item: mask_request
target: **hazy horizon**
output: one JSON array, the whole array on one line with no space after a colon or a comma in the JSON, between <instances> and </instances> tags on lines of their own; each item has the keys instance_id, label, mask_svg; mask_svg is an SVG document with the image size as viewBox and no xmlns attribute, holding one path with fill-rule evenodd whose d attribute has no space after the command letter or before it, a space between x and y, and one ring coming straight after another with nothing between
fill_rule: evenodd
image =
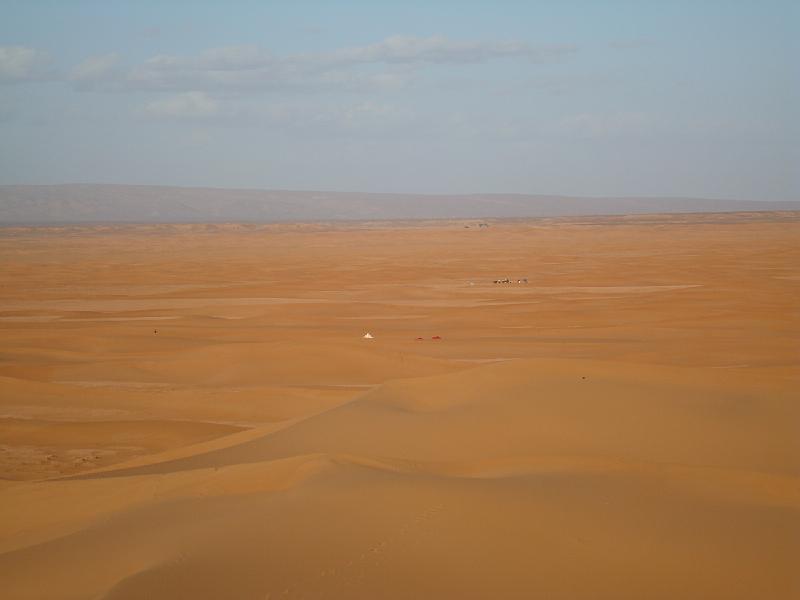
<instances>
[{"instance_id":1,"label":"hazy horizon","mask_svg":"<svg viewBox=\"0 0 800 600\"><path fill-rule=\"evenodd\" d=\"M271 222L433 219L529 218L548 217L635 214L800 211L800 201L756 201L702 198L648 197L586 197L557 195L487 194L439 195L319 191L307 191L94 184L43 186L0 186L0 224L104 223L145 222L155 223L196 222Z\"/></svg>"},{"instance_id":2,"label":"hazy horizon","mask_svg":"<svg viewBox=\"0 0 800 600\"><path fill-rule=\"evenodd\" d=\"M800 93L792 57L800 54L794 29L800 15L794 2L640 2L368 3L192 2L0 2L0 184L96 183L101 184L427 194L511 193L595 197L687 197L779 201L799 198L798 151Z\"/></svg>"},{"instance_id":3,"label":"hazy horizon","mask_svg":"<svg viewBox=\"0 0 800 600\"><path fill-rule=\"evenodd\" d=\"M273 192L370 195L427 196L445 197L450 196L525 196L558 197L589 200L610 198L623 199L660 199L715 200L737 202L797 202L800 194L786 199L720 196L711 195L697 196L675 196L659 194L631 194L617 195L520 192L501 192L490 190L477 190L460 193L423 191L417 192L397 192L384 190L344 189L298 188L275 188L241 185L191 185L148 183L129 183L117 181L102 182L98 181L56 181L49 183L26 182L12 183L0 183L0 187L78 187L82 186L91 187L164 188L210 190L221 190Z\"/></svg>"}]
</instances>

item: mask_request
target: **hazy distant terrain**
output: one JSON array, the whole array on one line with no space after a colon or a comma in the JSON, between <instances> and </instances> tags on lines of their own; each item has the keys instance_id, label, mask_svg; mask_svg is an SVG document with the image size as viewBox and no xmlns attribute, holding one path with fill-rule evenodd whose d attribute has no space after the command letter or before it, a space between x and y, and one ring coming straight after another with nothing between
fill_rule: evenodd
<instances>
[{"instance_id":1,"label":"hazy distant terrain","mask_svg":"<svg viewBox=\"0 0 800 600\"><path fill-rule=\"evenodd\" d=\"M265 222L333 220L533 217L662 213L800 210L800 201L791 202L745 201L693 198L610 198L606 197L586 198L559 196L505 194L433 195L201 188L92 184L66 184L62 185L34 185L0 186L0 224L42 224L108 222L203 222L238 221Z\"/></svg>"}]
</instances>

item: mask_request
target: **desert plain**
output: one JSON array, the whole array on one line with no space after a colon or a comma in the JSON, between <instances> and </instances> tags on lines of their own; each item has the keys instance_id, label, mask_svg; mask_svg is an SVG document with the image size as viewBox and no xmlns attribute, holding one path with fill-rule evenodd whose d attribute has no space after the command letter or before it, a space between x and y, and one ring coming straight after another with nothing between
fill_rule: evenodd
<instances>
[{"instance_id":1,"label":"desert plain","mask_svg":"<svg viewBox=\"0 0 800 600\"><path fill-rule=\"evenodd\" d=\"M800 216L789 212L477 221L285 224L104 225L0 228L0 596L10 599L347 599L792 599L800 595Z\"/></svg>"}]
</instances>

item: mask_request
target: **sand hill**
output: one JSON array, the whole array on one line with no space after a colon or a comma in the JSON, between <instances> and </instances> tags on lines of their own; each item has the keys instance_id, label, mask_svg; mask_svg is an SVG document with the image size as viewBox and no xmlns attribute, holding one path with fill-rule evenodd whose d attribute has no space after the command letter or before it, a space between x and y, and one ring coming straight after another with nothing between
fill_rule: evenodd
<instances>
[{"instance_id":1,"label":"sand hill","mask_svg":"<svg viewBox=\"0 0 800 600\"><path fill-rule=\"evenodd\" d=\"M800 220L788 213L491 222L488 228L469 221L403 225L164 225L117 227L8 228L0 232L3 286L0 290L0 584L7 598L339 598L788 599L800 595L795 558L800 552L800 424L797 299L800 295Z\"/></svg>"}]
</instances>

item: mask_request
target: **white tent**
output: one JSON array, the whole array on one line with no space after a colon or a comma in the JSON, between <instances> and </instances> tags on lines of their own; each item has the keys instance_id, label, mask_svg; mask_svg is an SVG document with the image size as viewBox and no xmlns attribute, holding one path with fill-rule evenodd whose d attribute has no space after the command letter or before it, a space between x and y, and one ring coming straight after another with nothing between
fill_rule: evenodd
<instances>
[{"instance_id":1,"label":"white tent","mask_svg":"<svg viewBox=\"0 0 800 600\"><path fill-rule=\"evenodd\" d=\"M363 339L373 339L373 335L370 333L368 332L364 334Z\"/></svg>"}]
</instances>

